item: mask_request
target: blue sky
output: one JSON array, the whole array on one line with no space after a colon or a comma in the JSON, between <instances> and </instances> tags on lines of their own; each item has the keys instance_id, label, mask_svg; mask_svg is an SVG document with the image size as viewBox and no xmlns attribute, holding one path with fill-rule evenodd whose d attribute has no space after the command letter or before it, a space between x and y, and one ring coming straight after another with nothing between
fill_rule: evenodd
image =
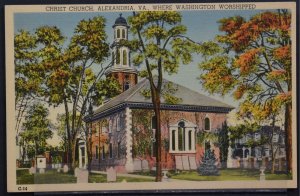
<instances>
[{"instance_id":1,"label":"blue sky","mask_svg":"<svg viewBox=\"0 0 300 196\"><path fill-rule=\"evenodd\" d=\"M65 37L70 38L72 35L75 27L78 22L83 19L87 19L98 15L103 16L107 19L106 28L109 43L113 42L113 31L112 26L115 20L119 16L118 12L111 13L107 12L89 13L82 13L84 12L77 13L71 12L73 13L17 13L14 17L14 22L15 34L18 30L22 29L30 31L34 31L37 27L46 25L51 26L57 26L62 32ZM183 17L182 24L186 25L188 30L187 35L195 41L200 42L211 40L219 33L217 21L225 17L240 15L247 19L256 14L266 10L239 10L237 11L233 10L227 11L210 11L206 10L204 11L187 11L181 12ZM193 61L190 65L185 65L181 66L178 73L170 76L166 74L164 76L165 78L187 87L198 92L209 96L233 106L238 106L238 102L234 101L231 95L223 97L216 95L214 96L210 95L203 90L197 77L201 74L201 70L198 68L198 64L201 60L201 56L194 56ZM122 13L125 18L132 14L130 11Z\"/></svg>"}]
</instances>

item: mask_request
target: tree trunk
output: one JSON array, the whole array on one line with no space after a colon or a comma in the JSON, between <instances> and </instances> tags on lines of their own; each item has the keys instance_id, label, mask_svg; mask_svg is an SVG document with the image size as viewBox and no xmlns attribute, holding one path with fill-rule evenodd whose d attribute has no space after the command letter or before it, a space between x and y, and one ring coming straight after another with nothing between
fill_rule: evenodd
<instances>
[{"instance_id":1,"label":"tree trunk","mask_svg":"<svg viewBox=\"0 0 300 196\"><path fill-rule=\"evenodd\" d=\"M287 172L293 173L292 172L292 159L292 136L293 138L292 131L292 105L293 104L290 103L286 104L285 117L285 122L286 140L286 149L287 167Z\"/></svg>"},{"instance_id":2,"label":"tree trunk","mask_svg":"<svg viewBox=\"0 0 300 196\"><path fill-rule=\"evenodd\" d=\"M90 173L91 169L92 155L92 140L91 142L92 136L92 123L90 129L85 130L88 132L86 132L87 134L86 133L87 142L86 146L87 150L87 162L88 160L87 164L88 168L87 168Z\"/></svg>"},{"instance_id":3,"label":"tree trunk","mask_svg":"<svg viewBox=\"0 0 300 196\"><path fill-rule=\"evenodd\" d=\"M72 170L74 170L76 163L76 158L75 160L76 154L76 137L72 142L72 147L71 152L72 150L72 155L71 159L72 163L71 166Z\"/></svg>"},{"instance_id":4,"label":"tree trunk","mask_svg":"<svg viewBox=\"0 0 300 196\"><path fill-rule=\"evenodd\" d=\"M156 94L155 99L154 106L154 110L156 118L156 132L155 136L156 142L156 178L155 180L158 182L160 182L162 179L162 172L161 155L162 144L161 139L161 129L160 112L160 96L157 96Z\"/></svg>"}]
</instances>

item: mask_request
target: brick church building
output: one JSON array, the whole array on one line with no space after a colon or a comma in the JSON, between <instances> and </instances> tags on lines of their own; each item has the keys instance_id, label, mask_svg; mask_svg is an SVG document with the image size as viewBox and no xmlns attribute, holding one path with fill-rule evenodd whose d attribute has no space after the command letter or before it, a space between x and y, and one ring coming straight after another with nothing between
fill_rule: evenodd
<instances>
[{"instance_id":1,"label":"brick church building","mask_svg":"<svg viewBox=\"0 0 300 196\"><path fill-rule=\"evenodd\" d=\"M156 144L155 139L155 122L152 120L154 115L151 99L145 97L142 93L145 89L151 89L148 80L144 79L138 82L137 71L130 63L130 50L125 46L120 46L119 41L123 39L128 39L128 31L129 27L125 18L120 15L115 21L113 26L114 32L114 41L112 45L112 51L113 67L108 70L106 74L107 77L115 77L119 82L122 88L122 93L106 102L98 108L94 110L93 115L85 119L87 125L92 131L92 170L101 170L105 171L108 167L113 167L119 172L125 173L142 170L155 170L155 165L156 161L154 148ZM171 170L179 169L186 170L194 169L198 166L206 148L213 148L217 159L219 156L219 149L212 144L208 145L199 142L198 136L203 132L215 132L221 129L226 119L226 114L234 108L228 105L198 93L178 84L165 80L164 83L171 83L175 86L177 90L174 95L182 101L178 104L167 104L162 98L161 103L162 158L162 164L164 169ZM84 151L84 144L79 144L80 167L85 167L81 158L87 154Z\"/></svg>"}]
</instances>

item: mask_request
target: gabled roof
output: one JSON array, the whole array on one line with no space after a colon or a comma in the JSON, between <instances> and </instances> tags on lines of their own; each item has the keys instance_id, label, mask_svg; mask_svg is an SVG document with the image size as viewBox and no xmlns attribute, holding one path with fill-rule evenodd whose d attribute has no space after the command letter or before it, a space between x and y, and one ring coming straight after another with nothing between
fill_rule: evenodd
<instances>
[{"instance_id":1,"label":"gabled roof","mask_svg":"<svg viewBox=\"0 0 300 196\"><path fill-rule=\"evenodd\" d=\"M167 104L165 100L161 97L161 109L173 110L184 111L203 111L210 112L227 113L235 107L231 106L201 94L190 89L175 83L169 81L164 79L162 84L171 83L177 89L173 95L174 96L181 99L181 102L177 104ZM151 98L147 98L142 94L143 90L150 90L150 84L147 79L143 79L143 80L134 86L99 107L95 111L92 119L107 115L119 109L123 108L127 106L133 108L153 108L153 106Z\"/></svg>"}]
</instances>

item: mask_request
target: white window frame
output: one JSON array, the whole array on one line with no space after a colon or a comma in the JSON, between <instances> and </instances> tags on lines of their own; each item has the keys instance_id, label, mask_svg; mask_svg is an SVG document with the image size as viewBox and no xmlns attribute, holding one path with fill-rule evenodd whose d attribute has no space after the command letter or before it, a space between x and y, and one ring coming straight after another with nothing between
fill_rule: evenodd
<instances>
[{"instance_id":1,"label":"white window frame","mask_svg":"<svg viewBox=\"0 0 300 196\"><path fill-rule=\"evenodd\" d=\"M169 153L196 153L196 125L194 125L194 124L184 120L181 120L176 124L169 127ZM184 130L184 142L183 140L184 146L184 150L179 150L179 146L178 141L180 127L179 127L178 123L181 123L179 122L183 122L185 123ZM171 147L173 147L173 137L172 137L174 130L175 132L175 150ZM191 130L191 144L189 144L189 133ZM191 149L189 149L189 146L191 146Z\"/></svg>"}]
</instances>

